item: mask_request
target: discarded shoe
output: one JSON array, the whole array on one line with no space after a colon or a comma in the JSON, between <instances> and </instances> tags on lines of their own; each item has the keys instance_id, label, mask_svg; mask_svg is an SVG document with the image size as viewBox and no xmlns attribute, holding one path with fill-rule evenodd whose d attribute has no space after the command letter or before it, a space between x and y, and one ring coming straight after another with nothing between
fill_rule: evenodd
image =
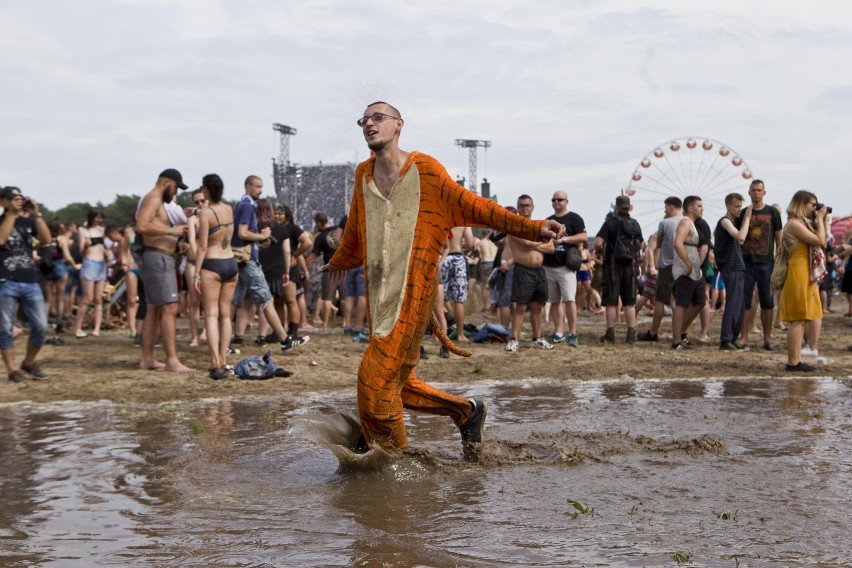
<instances>
[{"instance_id":1,"label":"discarded shoe","mask_svg":"<svg viewBox=\"0 0 852 568\"><path fill-rule=\"evenodd\" d=\"M479 458L479 447L482 441L482 435L487 412L487 406L484 401L477 399L471 399L471 403L473 410L468 419L459 429L461 433L464 459L471 461L477 461Z\"/></svg>"}]
</instances>

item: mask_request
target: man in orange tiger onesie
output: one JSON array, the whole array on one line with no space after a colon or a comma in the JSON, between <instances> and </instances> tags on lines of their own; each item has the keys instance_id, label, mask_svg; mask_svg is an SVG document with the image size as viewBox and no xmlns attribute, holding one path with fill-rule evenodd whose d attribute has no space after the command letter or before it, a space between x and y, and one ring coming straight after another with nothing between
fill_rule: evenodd
<instances>
[{"instance_id":1,"label":"man in orange tiger onesie","mask_svg":"<svg viewBox=\"0 0 852 568\"><path fill-rule=\"evenodd\" d=\"M402 408L450 417L461 431L464 457L477 460L487 408L483 401L464 398L440 391L417 378L413 369L419 361L419 349L430 316L437 287L437 262L448 231L457 226L490 227L529 240L547 240L560 237L564 228L554 221L532 221L511 213L499 205L459 186L434 158L418 152L403 152L397 143L404 123L398 110L383 101L368 106L358 123L374 156L356 167L354 190L347 223L338 250L324 268L334 280L341 280L346 270L364 265L371 339L359 367L357 395L360 421L366 443L379 445L388 452L400 452L408 446ZM471 355L454 347L436 325L433 330L447 347L458 354Z\"/></svg>"}]
</instances>

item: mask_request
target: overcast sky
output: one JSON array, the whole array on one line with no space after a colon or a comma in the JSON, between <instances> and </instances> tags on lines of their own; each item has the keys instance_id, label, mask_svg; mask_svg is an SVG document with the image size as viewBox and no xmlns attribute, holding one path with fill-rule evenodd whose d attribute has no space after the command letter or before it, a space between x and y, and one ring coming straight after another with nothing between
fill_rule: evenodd
<instances>
[{"instance_id":1,"label":"overcast sky","mask_svg":"<svg viewBox=\"0 0 852 568\"><path fill-rule=\"evenodd\" d=\"M468 151L453 145L456 138L491 140L493 147L479 153L479 177L487 177L502 204L513 204L521 192L534 196L537 218L553 213L549 201L554 190L567 190L572 209L584 217L591 233L597 231L610 204L646 155L677 137L718 140L740 154L755 177L766 180L768 201L786 205L795 190L808 187L838 212L852 212L852 192L847 188L852 145L852 19L848 2L536 1L481 0L416 2L313 0L309 2L192 0L0 0L0 185L16 185L54 209L74 201L111 202L115 194L142 194L152 187L160 170L176 166L191 186L212 171L224 177L227 198L239 197L246 174L260 174L272 194L271 157L278 155L278 140L270 125L276 121L299 129L291 141L290 160L304 164L358 162L369 155L356 122L368 102L385 99L398 107L406 120L400 146L436 156L454 176L468 177ZM745 193L749 182L739 178L733 188ZM719 208L708 207L708 220L715 224Z\"/></svg>"}]
</instances>

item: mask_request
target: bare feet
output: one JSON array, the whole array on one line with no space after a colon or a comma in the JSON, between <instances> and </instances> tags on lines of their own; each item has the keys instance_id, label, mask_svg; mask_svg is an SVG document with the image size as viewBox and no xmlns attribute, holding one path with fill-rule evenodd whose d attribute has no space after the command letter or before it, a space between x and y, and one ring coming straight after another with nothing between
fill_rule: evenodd
<instances>
[{"instance_id":1,"label":"bare feet","mask_svg":"<svg viewBox=\"0 0 852 568\"><path fill-rule=\"evenodd\" d=\"M164 371L184 373L194 372L194 369L184 366L179 360L175 359L169 359L164 366Z\"/></svg>"},{"instance_id":2,"label":"bare feet","mask_svg":"<svg viewBox=\"0 0 852 568\"><path fill-rule=\"evenodd\" d=\"M141 360L139 365L141 370L161 370L165 369L166 365L162 363L155 360L148 361L144 360Z\"/></svg>"},{"instance_id":3,"label":"bare feet","mask_svg":"<svg viewBox=\"0 0 852 568\"><path fill-rule=\"evenodd\" d=\"M197 339L194 339L190 342L189 347L198 347L199 343Z\"/></svg>"}]
</instances>

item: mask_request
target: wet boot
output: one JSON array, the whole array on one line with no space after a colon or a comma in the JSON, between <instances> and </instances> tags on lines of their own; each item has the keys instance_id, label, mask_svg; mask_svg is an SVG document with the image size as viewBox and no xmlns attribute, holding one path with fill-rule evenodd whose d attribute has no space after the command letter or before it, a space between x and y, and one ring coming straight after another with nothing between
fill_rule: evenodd
<instances>
[{"instance_id":1,"label":"wet boot","mask_svg":"<svg viewBox=\"0 0 852 568\"><path fill-rule=\"evenodd\" d=\"M614 328L608 327L604 335L599 338L600 343L606 343L615 344L615 339Z\"/></svg>"},{"instance_id":2,"label":"wet boot","mask_svg":"<svg viewBox=\"0 0 852 568\"><path fill-rule=\"evenodd\" d=\"M629 344L634 344L636 340L636 333L635 328L630 328L630 326L627 330L626 339L626 343Z\"/></svg>"}]
</instances>

